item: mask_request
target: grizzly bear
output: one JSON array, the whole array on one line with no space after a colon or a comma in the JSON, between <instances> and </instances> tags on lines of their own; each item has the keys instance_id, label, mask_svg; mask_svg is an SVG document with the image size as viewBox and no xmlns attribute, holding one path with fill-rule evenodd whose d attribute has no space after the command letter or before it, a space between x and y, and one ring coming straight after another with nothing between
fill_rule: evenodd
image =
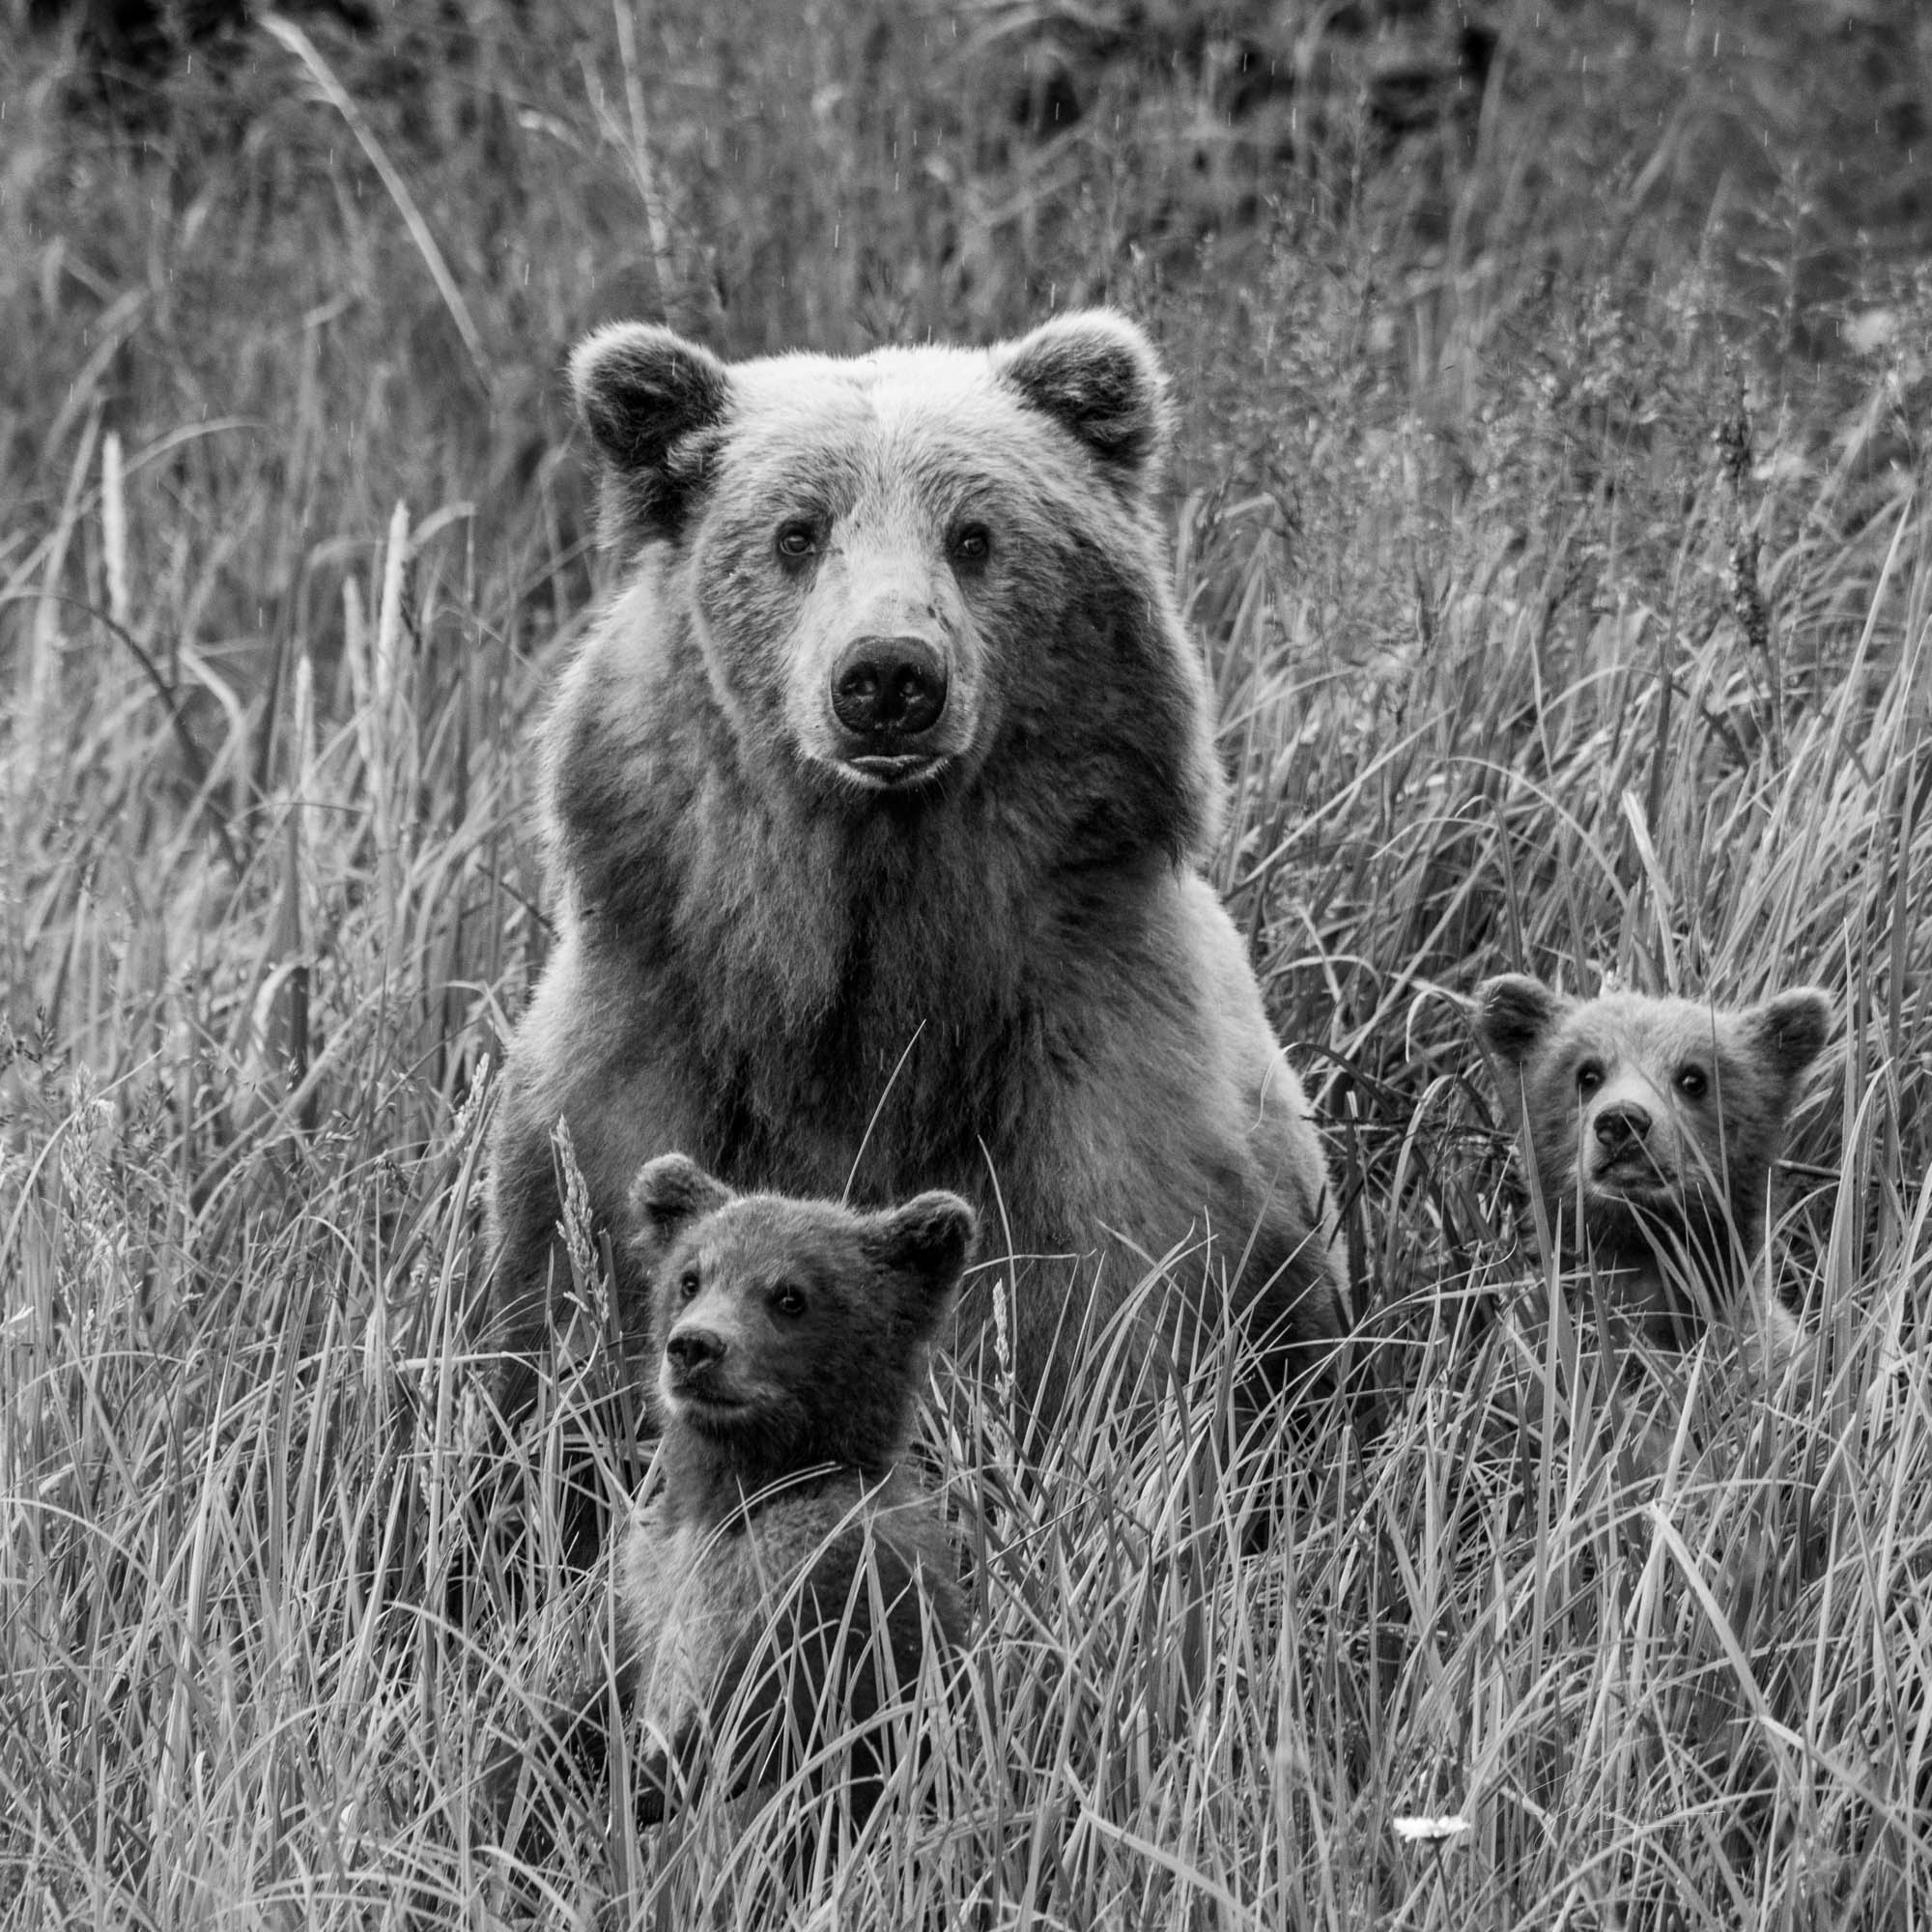
<instances>
[{"instance_id":1,"label":"grizzly bear","mask_svg":"<svg viewBox=\"0 0 1932 1932\"><path fill-rule=\"evenodd\" d=\"M1242 942L1202 870L1222 817L1204 658L1178 613L1155 506L1170 420L1163 372L1143 333L1111 312L1070 314L994 349L890 348L852 360L800 354L729 365L663 327L620 324L593 334L573 356L574 394L601 467L606 537L627 567L622 588L564 672L543 734L542 785L556 895L557 940L509 1049L492 1153L493 1324L507 1364L499 1398L513 1416L534 1394L535 1362L561 1318L557 1127L565 1122L595 1220L608 1231L641 1160L680 1147L734 1186L881 1204L938 1186L965 1196L1002 1238L961 1298L952 1345L966 1352L1009 1291L1018 1393L1051 1413L1079 1341L1162 1262L1213 1330L1235 1304L1279 1380L1324 1363L1343 1327L1324 1162L1300 1088L1270 1029ZM646 1328L639 1263L617 1249L612 1310L632 1350Z\"/></svg>"},{"instance_id":2,"label":"grizzly bear","mask_svg":"<svg viewBox=\"0 0 1932 1932\"><path fill-rule=\"evenodd\" d=\"M1475 995L1475 1031L1492 1065L1505 1111L1520 1128L1543 1224L1557 1246L1557 1264L1589 1264L1636 1336L1656 1348L1681 1349L1717 1316L1740 1333L1759 1336L1773 1360L1788 1357L1797 1345L1797 1323L1782 1303L1754 1288L1752 1266L1763 1247L1769 1180L1802 1076L1823 1049L1832 1015L1827 996L1809 987L1787 991L1737 1012L1691 1001L1615 993L1589 1000L1567 999L1526 976L1488 980Z\"/></svg>"},{"instance_id":3,"label":"grizzly bear","mask_svg":"<svg viewBox=\"0 0 1932 1932\"><path fill-rule=\"evenodd\" d=\"M853 1731L847 1802L861 1823L890 1768L890 1733L874 1719L915 1685L928 1639L956 1650L968 1626L957 1563L938 1509L901 1466L930 1341L953 1298L977 1231L973 1209L954 1195L930 1191L895 1209L862 1214L834 1204L734 1193L679 1153L647 1162L633 1186L634 1258L648 1288L663 1428L651 1494L637 1508L618 1548L619 1687L639 1749L636 1785L639 1822L652 1823L714 1774L733 1791L772 1781L821 1754L829 1720ZM601 1685L565 1707L564 1750L580 1772L592 1767L603 1744ZM500 1776L505 1800L513 1793L522 1759L512 1756Z\"/></svg>"}]
</instances>

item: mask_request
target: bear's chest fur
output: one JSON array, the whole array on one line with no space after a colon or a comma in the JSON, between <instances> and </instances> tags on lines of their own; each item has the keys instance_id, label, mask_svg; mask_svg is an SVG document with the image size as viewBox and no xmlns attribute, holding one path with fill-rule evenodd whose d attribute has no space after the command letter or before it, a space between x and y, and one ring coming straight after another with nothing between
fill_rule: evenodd
<instances>
[{"instance_id":1,"label":"bear's chest fur","mask_svg":"<svg viewBox=\"0 0 1932 1932\"><path fill-rule=\"evenodd\" d=\"M782 1599L807 1565L864 1503L857 1478L814 1493L795 1493L724 1520L679 1515L670 1496L659 1495L636 1509L619 1558L618 1587L636 1666L636 1715L646 1733L667 1747L711 1710L749 1640L770 1625Z\"/></svg>"},{"instance_id":2,"label":"bear's chest fur","mask_svg":"<svg viewBox=\"0 0 1932 1932\"><path fill-rule=\"evenodd\" d=\"M639 1509L623 1551L621 1584L627 1616L638 1640L637 1715L646 1730L668 1745L706 1707L738 1640L754 1616L762 1592L757 1538L748 1529L735 1534L697 1522L667 1523L668 1512L660 1500Z\"/></svg>"},{"instance_id":3,"label":"bear's chest fur","mask_svg":"<svg viewBox=\"0 0 1932 1932\"><path fill-rule=\"evenodd\" d=\"M966 1180L983 1168L982 1145L1006 1144L1043 1076L1080 1076L1081 1034L1103 1006L1081 992L1094 979L1134 985L1138 998L1171 998L1172 965L1150 941L1156 908L1176 892L1172 857L1155 849L1088 867L1051 864L1043 832L988 784L855 813L813 794L786 770L749 771L730 738L675 730L653 749L650 781L634 772L616 796L600 790L597 756L562 757L556 801L586 955L600 983L636 989L626 1008L661 1052L671 1040L707 1110L706 1149L721 1167L807 1194L841 1188L860 1146L873 1150L864 1179L868 1199Z\"/></svg>"}]
</instances>

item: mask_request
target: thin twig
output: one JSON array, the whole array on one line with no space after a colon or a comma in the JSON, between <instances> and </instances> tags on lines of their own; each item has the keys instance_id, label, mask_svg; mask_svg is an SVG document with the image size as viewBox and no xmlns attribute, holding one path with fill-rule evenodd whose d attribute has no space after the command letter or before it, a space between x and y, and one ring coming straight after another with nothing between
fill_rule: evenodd
<instances>
[{"instance_id":1,"label":"thin twig","mask_svg":"<svg viewBox=\"0 0 1932 1932\"><path fill-rule=\"evenodd\" d=\"M328 101L340 113L390 194L455 324L486 397L494 385L481 337L466 302L424 218L405 184L355 103L305 33L294 23L274 14L264 14L260 23L302 62Z\"/></svg>"}]
</instances>

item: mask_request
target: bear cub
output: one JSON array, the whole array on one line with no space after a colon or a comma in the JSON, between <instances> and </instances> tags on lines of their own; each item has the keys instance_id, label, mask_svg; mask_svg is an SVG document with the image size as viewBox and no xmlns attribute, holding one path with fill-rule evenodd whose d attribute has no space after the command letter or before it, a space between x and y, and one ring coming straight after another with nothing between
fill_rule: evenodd
<instances>
[{"instance_id":1,"label":"bear cub","mask_svg":"<svg viewBox=\"0 0 1932 1932\"><path fill-rule=\"evenodd\" d=\"M1742 1335L1756 1333L1774 1369L1794 1354L1800 1331L1788 1309L1752 1287L1752 1266L1763 1247L1769 1179L1803 1076L1824 1047L1833 1011L1827 996L1811 987L1787 991L1743 1010L1723 1010L1692 1001L1617 993L1582 1001L1559 995L1530 977L1512 975L1489 980L1476 991L1475 1030L1493 1069L1505 1111L1520 1131L1546 1225L1560 1246L1557 1264L1592 1265L1639 1337L1653 1347L1681 1350L1716 1315Z\"/></svg>"},{"instance_id":2,"label":"bear cub","mask_svg":"<svg viewBox=\"0 0 1932 1932\"><path fill-rule=\"evenodd\" d=\"M616 1556L624 1688L639 1750L639 1820L653 1822L709 1775L726 1775L733 1792L776 1780L816 1749L829 1723L867 1731L852 1748L851 1815L863 1819L891 1767L873 1717L915 1681L928 1635L953 1649L966 1636L966 1607L941 1513L901 1465L930 1341L955 1296L977 1232L974 1210L952 1194L927 1192L895 1209L862 1214L830 1203L734 1193L679 1153L646 1162L631 1189L635 1254L649 1284L663 1429L655 1492L635 1511ZM706 1763L718 1747L730 1748L729 1765Z\"/></svg>"}]
</instances>

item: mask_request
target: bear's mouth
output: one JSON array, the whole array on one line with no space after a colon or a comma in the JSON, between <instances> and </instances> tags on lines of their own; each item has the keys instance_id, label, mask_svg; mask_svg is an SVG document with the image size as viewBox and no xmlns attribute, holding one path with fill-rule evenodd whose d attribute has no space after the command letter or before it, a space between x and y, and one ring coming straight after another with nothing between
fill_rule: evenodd
<instances>
[{"instance_id":1,"label":"bear's mouth","mask_svg":"<svg viewBox=\"0 0 1932 1932\"><path fill-rule=\"evenodd\" d=\"M844 761L848 769L873 788L889 790L913 787L938 775L948 761L946 754L921 753L870 753L848 756Z\"/></svg>"},{"instance_id":2,"label":"bear's mouth","mask_svg":"<svg viewBox=\"0 0 1932 1932\"><path fill-rule=\"evenodd\" d=\"M709 1408L728 1409L743 1406L743 1399L721 1384L716 1373L717 1364L708 1363L679 1372L676 1366L668 1363L662 1380L663 1393L671 1403Z\"/></svg>"},{"instance_id":3,"label":"bear's mouth","mask_svg":"<svg viewBox=\"0 0 1932 1932\"><path fill-rule=\"evenodd\" d=\"M1660 1172L1654 1163L1640 1152L1606 1159L1598 1165L1591 1177L1591 1189L1603 1199L1640 1207L1664 1204L1675 1198L1676 1189L1671 1178Z\"/></svg>"},{"instance_id":4,"label":"bear's mouth","mask_svg":"<svg viewBox=\"0 0 1932 1932\"><path fill-rule=\"evenodd\" d=\"M668 1392L673 1409L684 1419L699 1427L726 1427L747 1405L742 1399L711 1389L698 1389L686 1384L673 1382Z\"/></svg>"}]
</instances>

